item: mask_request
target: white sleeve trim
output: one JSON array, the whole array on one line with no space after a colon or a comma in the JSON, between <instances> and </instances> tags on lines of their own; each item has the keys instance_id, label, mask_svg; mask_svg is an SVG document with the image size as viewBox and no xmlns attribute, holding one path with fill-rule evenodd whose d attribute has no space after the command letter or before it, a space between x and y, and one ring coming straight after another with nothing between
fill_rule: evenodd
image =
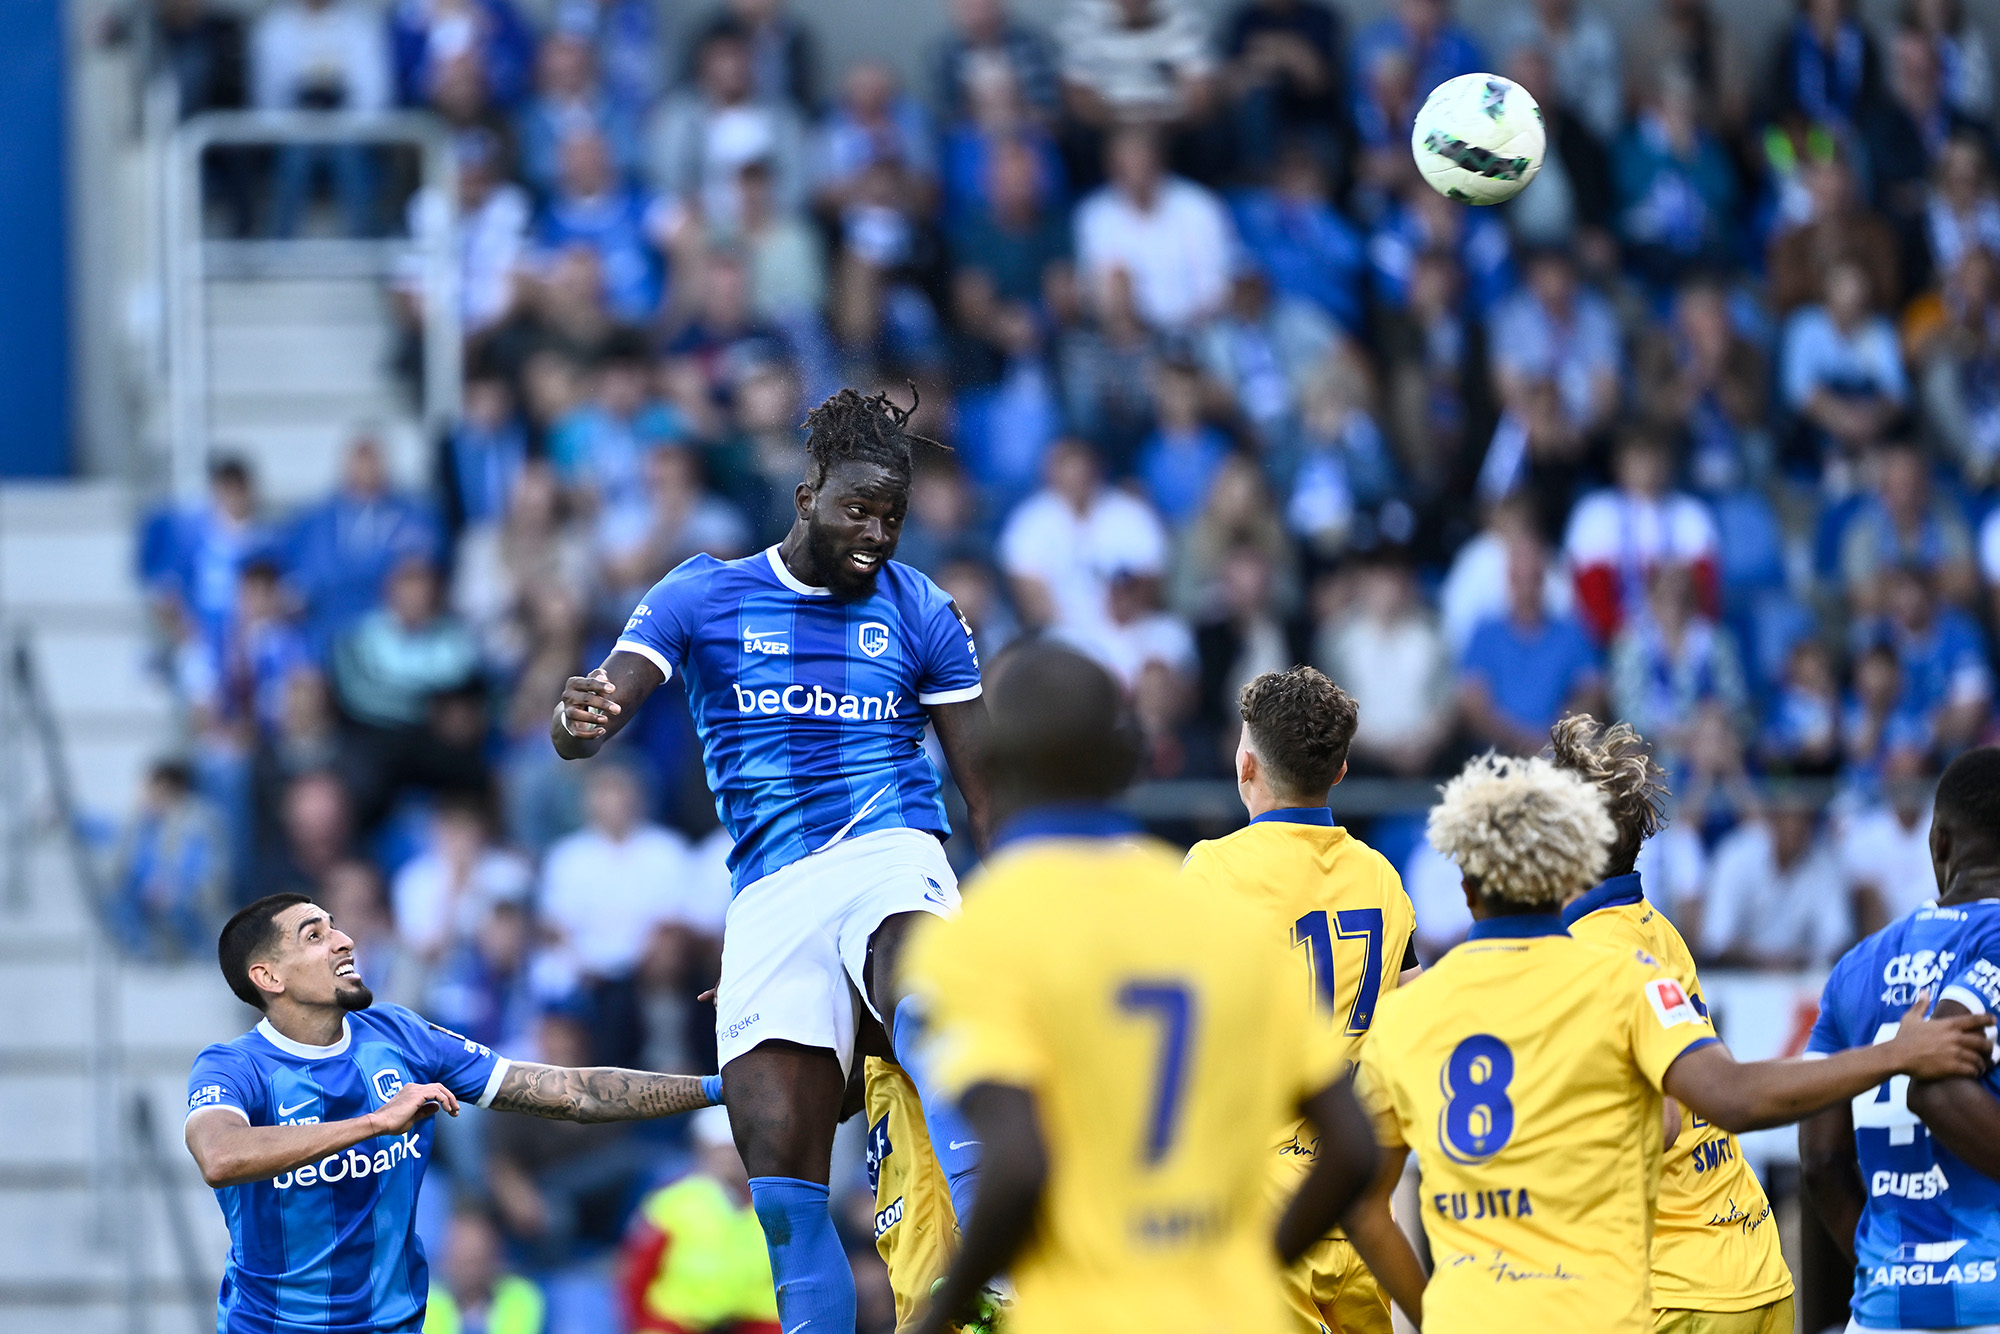
<instances>
[{"instance_id":1,"label":"white sleeve trim","mask_svg":"<svg viewBox=\"0 0 2000 1334\"><path fill-rule=\"evenodd\" d=\"M219 1111L228 1112L241 1117L246 1124L251 1124L251 1119L248 1113L243 1109L234 1105L223 1103L211 1103L191 1109L184 1120L184 1127L194 1116L207 1112Z\"/></svg>"},{"instance_id":2,"label":"white sleeve trim","mask_svg":"<svg viewBox=\"0 0 2000 1334\"><path fill-rule=\"evenodd\" d=\"M1813 1050L1807 1050L1800 1053L1800 1058L1804 1060L1822 1060L1827 1059L1830 1053Z\"/></svg>"},{"instance_id":3,"label":"white sleeve trim","mask_svg":"<svg viewBox=\"0 0 2000 1334\"><path fill-rule=\"evenodd\" d=\"M982 693L982 684L976 683L969 687L919 694L918 699L919 706L964 702L980 697Z\"/></svg>"},{"instance_id":4,"label":"white sleeve trim","mask_svg":"<svg viewBox=\"0 0 2000 1334\"><path fill-rule=\"evenodd\" d=\"M661 653L652 647L639 642L620 638L614 645L614 651L624 651L634 653L646 658L659 668L663 675L663 682L672 678L674 665Z\"/></svg>"},{"instance_id":5,"label":"white sleeve trim","mask_svg":"<svg viewBox=\"0 0 2000 1334\"><path fill-rule=\"evenodd\" d=\"M513 1064L509 1059L502 1057L497 1059L482 1092L475 1105L481 1109L489 1108L507 1072Z\"/></svg>"},{"instance_id":6,"label":"white sleeve trim","mask_svg":"<svg viewBox=\"0 0 2000 1334\"><path fill-rule=\"evenodd\" d=\"M1940 1003L1946 1000L1953 1000L1965 1006L1972 1014L1986 1014L1989 1008L1982 997L1970 989L1953 983L1944 988L1938 998Z\"/></svg>"}]
</instances>

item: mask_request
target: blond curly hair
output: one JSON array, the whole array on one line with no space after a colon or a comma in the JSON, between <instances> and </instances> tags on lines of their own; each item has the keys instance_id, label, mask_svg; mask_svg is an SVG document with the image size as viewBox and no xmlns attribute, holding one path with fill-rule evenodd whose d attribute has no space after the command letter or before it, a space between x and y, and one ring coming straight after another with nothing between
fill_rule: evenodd
<instances>
[{"instance_id":1,"label":"blond curly hair","mask_svg":"<svg viewBox=\"0 0 2000 1334\"><path fill-rule=\"evenodd\" d=\"M1600 880L1617 831L1601 793L1586 780L1542 757L1514 758L1488 753L1469 762L1445 787L1427 822L1427 837L1436 850L1455 863L1485 899L1524 909L1555 910Z\"/></svg>"},{"instance_id":2,"label":"blond curly hair","mask_svg":"<svg viewBox=\"0 0 2000 1334\"><path fill-rule=\"evenodd\" d=\"M1602 792L1618 834L1608 858L1607 874L1618 875L1632 871L1642 843L1665 826L1669 790L1665 774L1654 761L1649 744L1630 724L1621 722L1607 727L1587 713L1574 713L1560 719L1551 727L1549 754L1556 766L1577 774Z\"/></svg>"}]
</instances>

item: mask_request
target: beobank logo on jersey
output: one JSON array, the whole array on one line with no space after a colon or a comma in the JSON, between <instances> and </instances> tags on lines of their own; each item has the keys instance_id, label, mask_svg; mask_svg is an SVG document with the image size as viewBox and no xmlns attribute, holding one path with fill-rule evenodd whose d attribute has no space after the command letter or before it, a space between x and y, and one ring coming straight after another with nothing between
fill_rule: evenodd
<instances>
[{"instance_id":1,"label":"beobank logo on jersey","mask_svg":"<svg viewBox=\"0 0 2000 1334\"><path fill-rule=\"evenodd\" d=\"M329 1155L315 1163L306 1164L272 1179L272 1185L278 1190L334 1183L351 1179L357 1180L388 1171L409 1160L421 1160L423 1156L418 1147L418 1133L413 1131L390 1140L388 1146L374 1150L372 1154L357 1147Z\"/></svg>"},{"instance_id":2,"label":"beobank logo on jersey","mask_svg":"<svg viewBox=\"0 0 2000 1334\"><path fill-rule=\"evenodd\" d=\"M835 694L817 685L792 684L783 688L768 688L752 691L732 682L731 686L739 714L827 718L855 721L900 719L904 700L895 692L878 695Z\"/></svg>"}]
</instances>

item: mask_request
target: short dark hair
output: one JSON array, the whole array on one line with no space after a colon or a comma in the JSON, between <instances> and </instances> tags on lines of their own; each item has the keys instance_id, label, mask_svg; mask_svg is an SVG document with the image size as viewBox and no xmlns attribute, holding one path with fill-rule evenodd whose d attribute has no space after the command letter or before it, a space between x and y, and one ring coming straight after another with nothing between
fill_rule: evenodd
<instances>
[{"instance_id":1,"label":"short dark hair","mask_svg":"<svg viewBox=\"0 0 2000 1334\"><path fill-rule=\"evenodd\" d=\"M248 488L253 484L248 463L240 456L232 454L218 454L210 459L207 470L210 483L214 485L228 484Z\"/></svg>"},{"instance_id":2,"label":"short dark hair","mask_svg":"<svg viewBox=\"0 0 2000 1334\"><path fill-rule=\"evenodd\" d=\"M1120 686L1102 666L1084 655L1044 639L1019 640L1000 654L987 674L985 686L991 725L983 763L996 795L1022 806L1064 802L1097 803L1110 801L1133 780L1140 754L1138 735Z\"/></svg>"},{"instance_id":3,"label":"short dark hair","mask_svg":"<svg viewBox=\"0 0 2000 1334\"><path fill-rule=\"evenodd\" d=\"M920 401L912 385L912 401L908 410L896 406L884 392L866 396L851 388L843 388L808 413L803 424L809 433L805 446L810 462L808 481L815 486L823 483L831 467L842 461L857 461L880 465L907 486L913 477L912 447L916 442L937 446L936 442L910 432L907 426Z\"/></svg>"},{"instance_id":4,"label":"short dark hair","mask_svg":"<svg viewBox=\"0 0 2000 1334\"><path fill-rule=\"evenodd\" d=\"M218 963L227 983L238 998L260 1011L266 1008L266 995L249 979L248 970L251 963L268 953L277 942L276 918L291 906L312 903L308 895L286 892L265 896L236 912L223 927L218 940Z\"/></svg>"},{"instance_id":5,"label":"short dark hair","mask_svg":"<svg viewBox=\"0 0 2000 1334\"><path fill-rule=\"evenodd\" d=\"M192 767L186 760L175 757L167 757L156 761L148 768L148 781L167 785L184 795L193 791L195 786L195 775Z\"/></svg>"},{"instance_id":6,"label":"short dark hair","mask_svg":"<svg viewBox=\"0 0 2000 1334\"><path fill-rule=\"evenodd\" d=\"M1982 830L1988 838L2000 837L2000 747L1984 746L1961 753L1948 765L1939 779L1935 799L1936 814L1955 829L1967 832Z\"/></svg>"},{"instance_id":7,"label":"short dark hair","mask_svg":"<svg viewBox=\"0 0 2000 1334\"><path fill-rule=\"evenodd\" d=\"M1358 703L1325 675L1310 666L1298 666L1286 671L1264 673L1241 688L1238 708L1262 764L1269 772L1274 786L1291 796L1319 796L1333 787L1345 764L1358 721Z\"/></svg>"}]
</instances>

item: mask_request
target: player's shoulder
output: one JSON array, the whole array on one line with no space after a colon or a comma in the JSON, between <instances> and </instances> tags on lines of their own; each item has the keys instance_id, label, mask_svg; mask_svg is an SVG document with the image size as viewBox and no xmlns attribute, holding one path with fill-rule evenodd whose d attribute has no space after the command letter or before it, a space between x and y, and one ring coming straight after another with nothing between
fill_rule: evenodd
<instances>
[{"instance_id":1,"label":"player's shoulder","mask_svg":"<svg viewBox=\"0 0 2000 1334\"><path fill-rule=\"evenodd\" d=\"M357 1043L371 1037L386 1037L399 1042L406 1042L422 1036L432 1026L427 1019L407 1007L390 1002L379 1002L364 1010L352 1012L348 1016Z\"/></svg>"},{"instance_id":2,"label":"player's shoulder","mask_svg":"<svg viewBox=\"0 0 2000 1334\"><path fill-rule=\"evenodd\" d=\"M259 1058L268 1048L254 1028L233 1038L207 1045L198 1052L192 1067L195 1071L210 1070L223 1070L261 1077L262 1063Z\"/></svg>"}]
</instances>

